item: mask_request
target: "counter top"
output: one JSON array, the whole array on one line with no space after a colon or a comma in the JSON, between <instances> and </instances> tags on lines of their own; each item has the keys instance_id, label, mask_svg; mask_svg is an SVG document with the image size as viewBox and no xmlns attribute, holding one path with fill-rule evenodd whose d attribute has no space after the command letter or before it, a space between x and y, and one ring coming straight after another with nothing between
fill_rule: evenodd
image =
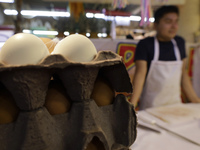
<instances>
[{"instance_id":1,"label":"counter top","mask_svg":"<svg viewBox=\"0 0 200 150\"><path fill-rule=\"evenodd\" d=\"M170 106L163 107L163 110L171 110L169 112L165 111L165 115L164 116L161 112L157 114L158 110L162 110L161 108L158 108L140 111L137 112L138 120L138 124L141 124L157 130L161 132L160 133L150 130L138 127L137 130L137 137L135 143L129 148L132 150L186 150L190 149L195 150L200 150L200 112L199 114L200 108L200 104L182 104L178 105ZM176 134L180 135L194 142L198 144L195 144L176 135ZM182 110L187 112L186 114L181 116L181 115L176 116L178 115L176 114L183 114ZM171 112L173 112L171 108L173 108L175 112L176 115L173 116ZM179 113L177 113L176 107L179 108ZM191 114L189 111L186 110L191 110ZM155 125L156 122L158 126ZM158 127L161 126L162 128Z\"/></svg>"}]
</instances>

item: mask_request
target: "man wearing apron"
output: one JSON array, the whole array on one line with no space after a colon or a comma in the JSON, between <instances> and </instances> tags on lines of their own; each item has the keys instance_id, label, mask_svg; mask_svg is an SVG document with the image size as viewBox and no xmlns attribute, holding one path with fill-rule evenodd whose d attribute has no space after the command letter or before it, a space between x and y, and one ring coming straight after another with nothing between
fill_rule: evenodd
<instances>
[{"instance_id":1,"label":"man wearing apron","mask_svg":"<svg viewBox=\"0 0 200 150\"><path fill-rule=\"evenodd\" d=\"M186 61L185 43L184 39L176 35L178 28L178 23L179 11L176 6L163 6L156 11L154 15L155 19L154 26L157 33L155 37L148 37L140 41L137 46L136 51L135 58L136 70L133 81L133 93L131 98L131 102L135 107L139 100L139 109L144 109L148 108L173 104L177 103L181 103L181 84L188 99L192 102L200 103L200 97L199 99L194 91L188 75L185 69Z\"/></svg>"}]
</instances>

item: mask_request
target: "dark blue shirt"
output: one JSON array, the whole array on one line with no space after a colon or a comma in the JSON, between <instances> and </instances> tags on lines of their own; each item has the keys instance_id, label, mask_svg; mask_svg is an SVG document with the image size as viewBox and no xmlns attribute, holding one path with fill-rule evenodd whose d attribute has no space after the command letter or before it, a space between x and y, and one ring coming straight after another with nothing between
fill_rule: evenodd
<instances>
[{"instance_id":1,"label":"dark blue shirt","mask_svg":"<svg viewBox=\"0 0 200 150\"><path fill-rule=\"evenodd\" d=\"M153 61L154 53L154 37L148 37L144 39L139 41L136 48L135 56L134 61L141 60L145 60L147 61L147 65L148 69L149 70L152 59ZM165 42L163 42L159 41L160 52L159 55L159 60L164 61L175 61L176 59L174 52L173 44L171 41ZM184 39L182 37L178 36L177 36L174 38L177 43L178 47L180 52L181 58L182 59L186 58L185 43Z\"/></svg>"}]
</instances>

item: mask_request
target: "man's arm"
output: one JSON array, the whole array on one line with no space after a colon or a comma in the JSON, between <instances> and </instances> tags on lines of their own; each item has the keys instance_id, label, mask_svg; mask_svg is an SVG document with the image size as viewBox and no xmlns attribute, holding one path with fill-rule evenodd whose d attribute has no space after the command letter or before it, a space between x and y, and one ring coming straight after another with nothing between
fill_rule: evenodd
<instances>
[{"instance_id":1,"label":"man's arm","mask_svg":"<svg viewBox=\"0 0 200 150\"><path fill-rule=\"evenodd\" d=\"M194 103L200 103L200 99L196 94L194 90L191 82L187 72L186 69L186 59L187 58L183 59L183 63L182 74L181 83L183 90L186 95L186 96L189 100L190 101Z\"/></svg>"},{"instance_id":2,"label":"man's arm","mask_svg":"<svg viewBox=\"0 0 200 150\"><path fill-rule=\"evenodd\" d=\"M130 100L131 103L136 107L137 104L139 100L140 96L142 92L145 79L147 71L147 62L144 60L137 60L135 64L136 64L136 69L132 84L133 86L133 92L132 96Z\"/></svg>"}]
</instances>

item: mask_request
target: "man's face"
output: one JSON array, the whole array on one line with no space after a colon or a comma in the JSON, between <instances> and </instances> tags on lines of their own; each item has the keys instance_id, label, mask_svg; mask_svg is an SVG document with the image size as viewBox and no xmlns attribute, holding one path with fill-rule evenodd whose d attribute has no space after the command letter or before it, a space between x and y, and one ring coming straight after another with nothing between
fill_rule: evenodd
<instances>
[{"instance_id":1,"label":"man's face","mask_svg":"<svg viewBox=\"0 0 200 150\"><path fill-rule=\"evenodd\" d=\"M174 38L177 32L178 28L178 15L175 13L168 13L164 15L159 21L159 22L154 24L154 26L157 32L157 36L158 40L163 41L169 41Z\"/></svg>"}]
</instances>

